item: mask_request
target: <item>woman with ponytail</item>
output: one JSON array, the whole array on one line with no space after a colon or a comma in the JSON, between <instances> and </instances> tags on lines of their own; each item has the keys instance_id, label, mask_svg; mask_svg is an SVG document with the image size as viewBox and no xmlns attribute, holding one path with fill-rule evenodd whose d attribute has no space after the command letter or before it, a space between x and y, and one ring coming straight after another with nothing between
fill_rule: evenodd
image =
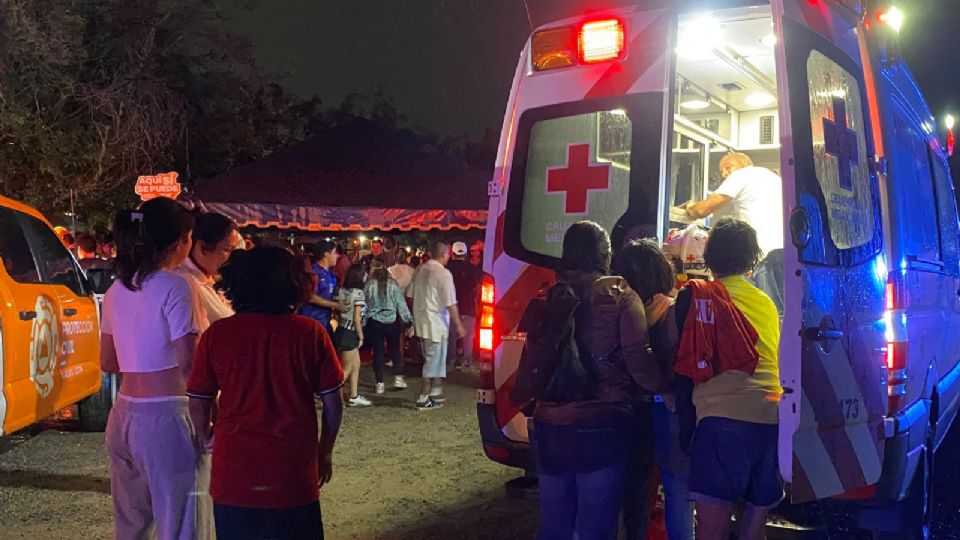
<instances>
[{"instance_id":1,"label":"woman with ponytail","mask_svg":"<svg viewBox=\"0 0 960 540\"><path fill-rule=\"evenodd\" d=\"M159 540L186 540L208 536L198 522L198 499L205 493L197 486L201 455L188 413L188 399L185 391L200 328L199 295L187 278L174 271L186 258L190 250L194 218L181 206L169 198L157 198L144 203L138 211L121 211L115 219L114 232L118 250L116 268L118 278L105 295L102 322L101 366L104 371L122 374L122 383L107 424L106 445L111 464L111 486L115 516L114 539L145 539L153 527Z\"/></svg>"}]
</instances>

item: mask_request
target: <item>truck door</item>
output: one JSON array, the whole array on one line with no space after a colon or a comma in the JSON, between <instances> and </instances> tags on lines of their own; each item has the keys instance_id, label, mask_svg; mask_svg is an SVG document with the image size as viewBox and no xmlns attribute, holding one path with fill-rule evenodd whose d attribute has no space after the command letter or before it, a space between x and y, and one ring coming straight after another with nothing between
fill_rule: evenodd
<instances>
[{"instance_id":1,"label":"truck door","mask_svg":"<svg viewBox=\"0 0 960 540\"><path fill-rule=\"evenodd\" d=\"M44 283L48 283L48 289L56 295L59 308L56 314L60 344L58 349L59 359L57 370L59 387L54 405L58 408L71 404L89 395L98 388L100 379L99 356L99 322L96 302L89 290L76 261L45 222L32 216L23 215L22 219L31 242L36 259L41 268Z\"/></svg>"},{"instance_id":2,"label":"truck door","mask_svg":"<svg viewBox=\"0 0 960 540\"><path fill-rule=\"evenodd\" d=\"M779 88L788 89L780 104L784 203L787 222L785 259L786 310L780 350L781 374L784 392L781 409L780 466L783 477L792 483L792 500L799 502L839 495L875 484L879 479L883 457L883 421L887 402L884 360L883 301L888 272L884 255L878 181L872 161L874 154L867 97L857 25L858 14L834 2L799 0L773 1L775 23L780 40L777 52Z\"/></svg>"},{"instance_id":3,"label":"truck door","mask_svg":"<svg viewBox=\"0 0 960 540\"><path fill-rule=\"evenodd\" d=\"M59 390L57 370L59 339L58 297L49 285L44 284L41 269L33 255L24 228L25 214L5 207L0 207L0 257L3 267L0 271L0 281L4 304L2 315L3 370L0 374L3 398L0 402L1 433L8 433L22 428L55 411L53 403Z\"/></svg>"}]
</instances>

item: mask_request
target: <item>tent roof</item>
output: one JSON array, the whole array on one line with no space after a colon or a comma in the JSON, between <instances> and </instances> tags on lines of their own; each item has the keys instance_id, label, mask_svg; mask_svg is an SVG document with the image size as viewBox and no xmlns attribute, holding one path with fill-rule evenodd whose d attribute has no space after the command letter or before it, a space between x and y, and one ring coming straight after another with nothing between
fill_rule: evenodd
<instances>
[{"instance_id":1,"label":"tent roof","mask_svg":"<svg viewBox=\"0 0 960 540\"><path fill-rule=\"evenodd\" d=\"M238 167L198 184L193 196L204 203L237 203L324 208L338 207L449 210L486 210L488 201L485 187L490 173L469 168L461 158L438 152L410 131L388 129L368 120L357 118L341 126L329 129L304 142L281 150L265 158Z\"/></svg>"}]
</instances>

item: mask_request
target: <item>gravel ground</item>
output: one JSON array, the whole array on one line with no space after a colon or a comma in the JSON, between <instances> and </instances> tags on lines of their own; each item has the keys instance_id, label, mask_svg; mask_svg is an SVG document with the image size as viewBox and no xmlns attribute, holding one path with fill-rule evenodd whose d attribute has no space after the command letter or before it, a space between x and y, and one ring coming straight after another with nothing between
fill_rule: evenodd
<instances>
[{"instance_id":1,"label":"gravel ground","mask_svg":"<svg viewBox=\"0 0 960 540\"><path fill-rule=\"evenodd\" d=\"M466 539L530 539L537 528L537 510L534 502L506 498L503 483L517 476L517 471L496 464L483 456L476 424L473 376L453 373L446 389L448 400L444 408L434 411L417 411L412 406L420 379L410 378L410 390L373 396L372 383L361 391L375 402L375 407L345 410L342 432L335 451L333 480L321 493L327 539L335 540ZM107 466L102 434L72 432L70 423L48 423L27 434L11 437L0 443L0 539L44 539L110 538L112 518Z\"/></svg>"},{"instance_id":2,"label":"gravel ground","mask_svg":"<svg viewBox=\"0 0 960 540\"><path fill-rule=\"evenodd\" d=\"M497 465L483 456L477 430L473 390L476 376L454 372L445 389L449 400L444 408L434 411L416 411L412 405L420 379L410 378L411 389L373 397L372 380L366 380L362 392L375 402L374 408L346 409L343 426L335 455L334 481L321 492L327 539L389 540L470 539L532 539L538 525L536 503L506 497L502 484L518 475L518 471ZM30 432L0 440L0 539L44 539L110 538L112 517L107 468L102 433L77 433L70 422L46 422ZM936 487L937 504L934 540L960 540L960 427L955 427L938 454ZM833 528L832 539L861 538L844 527ZM373 379L367 367L363 376Z\"/></svg>"}]
</instances>

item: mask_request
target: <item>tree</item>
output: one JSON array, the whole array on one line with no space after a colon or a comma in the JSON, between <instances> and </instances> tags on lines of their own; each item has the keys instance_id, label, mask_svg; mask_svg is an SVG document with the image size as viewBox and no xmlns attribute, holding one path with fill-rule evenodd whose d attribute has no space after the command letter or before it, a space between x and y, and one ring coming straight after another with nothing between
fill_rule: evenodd
<instances>
[{"instance_id":1,"label":"tree","mask_svg":"<svg viewBox=\"0 0 960 540\"><path fill-rule=\"evenodd\" d=\"M81 215L101 224L118 207L135 203L132 186L138 175L177 170L186 181L213 175L234 165L258 158L303 136L305 114L320 108L317 99L303 104L287 95L278 85L268 83L255 62L248 43L225 30L219 7L209 0L61 0L54 9L44 0L0 0L0 190L4 195L24 200L46 212L65 211L72 196Z\"/></svg>"}]
</instances>

